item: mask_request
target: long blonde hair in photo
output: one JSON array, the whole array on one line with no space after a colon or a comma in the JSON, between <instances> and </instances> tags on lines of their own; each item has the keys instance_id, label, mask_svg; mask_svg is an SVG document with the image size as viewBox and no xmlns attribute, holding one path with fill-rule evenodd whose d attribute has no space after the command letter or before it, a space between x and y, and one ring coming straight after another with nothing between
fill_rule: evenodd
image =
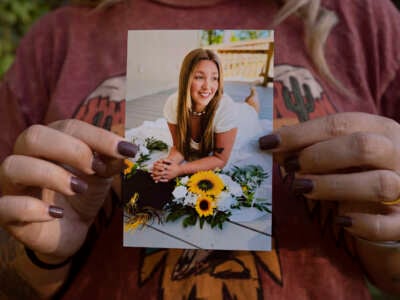
<instances>
[{"instance_id":1,"label":"long blonde hair in photo","mask_svg":"<svg viewBox=\"0 0 400 300\"><path fill-rule=\"evenodd\" d=\"M177 150L183 154L186 160L191 160L191 149L190 145L191 135L190 111L192 110L192 103L190 91L193 76L193 72L197 64L203 60L208 60L214 62L216 65L219 73L218 80L218 89L213 98L206 107L205 115L201 121L201 131L203 132L203 136L200 142L200 147L198 156L203 157L208 155L213 149L214 132L213 131L213 120L220 100L223 94L223 80L222 65L218 56L213 51L206 49L198 48L188 53L183 60L180 72L179 79L177 114Z\"/></svg>"}]
</instances>

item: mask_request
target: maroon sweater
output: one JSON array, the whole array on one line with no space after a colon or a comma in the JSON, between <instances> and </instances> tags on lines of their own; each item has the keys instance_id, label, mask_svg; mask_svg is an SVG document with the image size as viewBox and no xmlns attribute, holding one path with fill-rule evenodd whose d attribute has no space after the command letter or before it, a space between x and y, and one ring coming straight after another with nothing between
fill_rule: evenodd
<instances>
[{"instance_id":1,"label":"maroon sweater","mask_svg":"<svg viewBox=\"0 0 400 300\"><path fill-rule=\"evenodd\" d=\"M329 224L334 211L315 202L307 203L294 197L276 169L274 175L273 209L274 213L274 252L222 252L207 262L207 267L197 274L192 273L179 280L170 277L182 250L122 248L122 213L118 208L100 233L88 259L84 262L65 295L65 299L130 299L134 298L156 299L367 299L369 295L364 283L363 274L356 258L346 251L341 235ZM266 0L233 0L212 8L182 9L159 5L152 1L134 0L118 4L104 11L93 12L86 8L64 7L42 18L22 41L15 63L5 77L0 89L0 120L3 131L0 137L0 160L8 155L18 134L29 125L73 117L79 118L119 133L123 132L125 102L124 97L124 78L126 71L127 29L193 28L264 29L269 27L277 7ZM400 15L388 1L360 0L324 0L323 5L336 13L341 21L331 32L325 47L327 61L333 73L360 100L350 100L321 78L314 68L304 48L302 23L297 17L291 17L275 28L275 86L274 109L277 125L288 124L342 111L359 111L381 114L400 120L400 105L396 105L400 97ZM310 88L312 108L295 108L284 98L299 93L303 95L306 88Z\"/></svg>"}]
</instances>

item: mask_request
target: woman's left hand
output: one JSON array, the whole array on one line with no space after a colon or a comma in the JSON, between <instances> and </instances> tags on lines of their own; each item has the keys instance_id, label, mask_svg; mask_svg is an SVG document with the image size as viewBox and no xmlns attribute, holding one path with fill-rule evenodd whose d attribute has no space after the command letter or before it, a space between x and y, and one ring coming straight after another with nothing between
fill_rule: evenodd
<instances>
[{"instance_id":1,"label":"woman's left hand","mask_svg":"<svg viewBox=\"0 0 400 300\"><path fill-rule=\"evenodd\" d=\"M175 162L167 158L166 158L156 161L153 165L153 167L151 175L155 182L167 182L175 178L180 175L180 165Z\"/></svg>"},{"instance_id":2,"label":"woman's left hand","mask_svg":"<svg viewBox=\"0 0 400 300\"><path fill-rule=\"evenodd\" d=\"M400 194L400 125L393 120L380 116L362 113L340 113L298 124L293 126L283 127L260 139L260 149L272 150L277 161L289 172L295 172L293 187L295 193L302 194L309 199L328 200L337 200L339 204L339 215L336 219L336 223L343 226L354 235L373 241L381 241L400 240L400 204L397 204Z\"/></svg>"}]
</instances>

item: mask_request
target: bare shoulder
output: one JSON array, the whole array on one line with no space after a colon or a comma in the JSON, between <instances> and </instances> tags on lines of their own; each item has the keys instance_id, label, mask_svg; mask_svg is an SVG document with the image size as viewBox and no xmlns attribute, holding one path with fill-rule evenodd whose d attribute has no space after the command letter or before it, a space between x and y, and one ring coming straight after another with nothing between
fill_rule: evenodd
<instances>
[{"instance_id":1,"label":"bare shoulder","mask_svg":"<svg viewBox=\"0 0 400 300\"><path fill-rule=\"evenodd\" d=\"M19 275L15 270L14 266L18 258L24 255L24 251L23 246L19 243L11 236L4 230L0 226L0 300L7 299L32 299L37 298L37 294L34 291Z\"/></svg>"}]
</instances>

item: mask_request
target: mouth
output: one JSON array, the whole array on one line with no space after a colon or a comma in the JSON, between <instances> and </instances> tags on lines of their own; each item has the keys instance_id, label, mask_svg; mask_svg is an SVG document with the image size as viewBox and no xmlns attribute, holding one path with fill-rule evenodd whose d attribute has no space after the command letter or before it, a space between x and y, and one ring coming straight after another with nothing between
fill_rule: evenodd
<instances>
[{"instance_id":1,"label":"mouth","mask_svg":"<svg viewBox=\"0 0 400 300\"><path fill-rule=\"evenodd\" d=\"M207 92L199 92L199 95L203 98L208 98L214 94L210 91L205 91Z\"/></svg>"}]
</instances>

